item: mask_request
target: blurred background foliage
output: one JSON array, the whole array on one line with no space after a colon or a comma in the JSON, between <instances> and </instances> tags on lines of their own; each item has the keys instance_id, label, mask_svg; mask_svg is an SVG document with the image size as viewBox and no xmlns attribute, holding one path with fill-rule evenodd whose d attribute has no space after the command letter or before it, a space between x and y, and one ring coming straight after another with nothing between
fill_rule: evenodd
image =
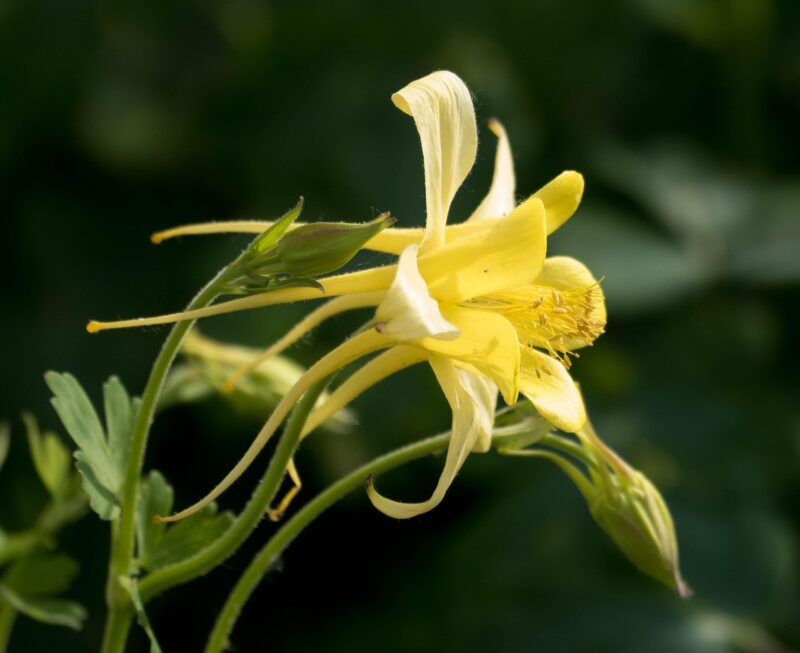
<instances>
[{"instance_id":1,"label":"blurred background foliage","mask_svg":"<svg viewBox=\"0 0 800 653\"><path fill-rule=\"evenodd\" d=\"M440 509L412 522L396 523L373 511L363 495L352 497L307 530L255 595L234 635L235 650L353 651L760 652L800 650L800 425L797 328L800 256L800 4L792 0L553 0L441 3L341 1L177 0L168 3L4 0L0 4L0 177L3 186L2 381L0 415L12 420L11 448L0 481L0 521L6 531L26 529L48 499L33 471L19 414L32 409L46 428L58 426L41 376L46 369L72 370L90 390L114 372L135 392L143 383L165 330L86 335L85 321L175 310L247 241L235 237L185 239L153 248L147 235L168 225L216 219L277 217L305 195L305 218L367 220L388 209L405 225L420 224L425 210L421 158L413 123L390 104L390 93L436 68L450 68L463 77L475 95L479 119L498 117L506 124L515 151L519 194L524 196L564 169L580 169L588 181L582 209L551 241L551 252L576 255L603 277L610 313L607 334L574 365L599 434L660 486L675 515L685 575L696 595L684 603L631 567L592 522L575 488L546 462L473 455ZM306 482L301 499L369 456L447 426L447 407L429 371L418 369L389 380L356 403L357 429L310 439L298 458ZM148 461L174 483L179 506L203 494L245 447L259 421L214 402L165 410L155 427ZM60 532L61 547L82 566L70 594L90 610L81 633L19 620L10 650L94 651L101 635L107 527L88 518ZM197 651L224 596L272 525L265 522L244 552L206 578L171 592L151 606L152 621L166 651ZM218 338L265 346L307 309L296 306L208 320L202 329ZM422 498L434 484L441 462L433 458L381 479L382 491L410 499ZM478 203L490 177L495 144L483 127L478 163L450 214L457 220ZM290 353L302 364L310 363L361 321L362 315L335 320ZM258 468L224 499L223 508L239 508L261 472ZM147 649L137 631L129 650ZM361 266L380 260L364 254Z\"/></svg>"}]
</instances>

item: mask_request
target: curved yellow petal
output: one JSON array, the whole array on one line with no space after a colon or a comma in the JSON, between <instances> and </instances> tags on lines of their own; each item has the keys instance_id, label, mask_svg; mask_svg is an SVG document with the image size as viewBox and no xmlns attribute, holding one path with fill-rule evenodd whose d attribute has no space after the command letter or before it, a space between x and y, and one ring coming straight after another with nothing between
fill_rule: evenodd
<instances>
[{"instance_id":1,"label":"curved yellow petal","mask_svg":"<svg viewBox=\"0 0 800 653\"><path fill-rule=\"evenodd\" d=\"M320 359L301 377L283 398L241 458L221 481L204 498L187 508L167 517L159 517L159 523L178 521L195 513L217 498L245 472L302 396L314 383L362 357L391 345L390 341L371 329L352 337Z\"/></svg>"},{"instance_id":2,"label":"curved yellow petal","mask_svg":"<svg viewBox=\"0 0 800 653\"><path fill-rule=\"evenodd\" d=\"M586 423L586 412L580 392L564 366L557 360L539 351L526 347L520 347L521 361L519 379L520 392L528 398L540 414L558 428L566 432L576 432Z\"/></svg>"},{"instance_id":3,"label":"curved yellow petal","mask_svg":"<svg viewBox=\"0 0 800 653\"><path fill-rule=\"evenodd\" d=\"M584 317L597 325L601 331L605 327L607 316L604 294L600 285L591 272L583 263L573 258L564 256L547 257L534 284L553 288L564 293L574 292L581 289L591 289L591 310ZM585 339L577 338L565 338L565 344L569 350L575 350L590 344Z\"/></svg>"},{"instance_id":4,"label":"curved yellow petal","mask_svg":"<svg viewBox=\"0 0 800 653\"><path fill-rule=\"evenodd\" d=\"M399 342L411 341L426 337L446 339L450 340L459 337L458 329L444 319L440 311L438 303L431 297L426 284L419 271L417 264L418 245L411 245L403 251L400 257L395 278L376 311L376 331Z\"/></svg>"},{"instance_id":5,"label":"curved yellow petal","mask_svg":"<svg viewBox=\"0 0 800 653\"><path fill-rule=\"evenodd\" d=\"M398 345L378 355L360 368L335 389L321 406L311 413L303 429L301 437L305 437L339 410L348 404L365 391L385 378L403 369L428 359L429 354L418 347L406 345Z\"/></svg>"},{"instance_id":6,"label":"curved yellow petal","mask_svg":"<svg viewBox=\"0 0 800 653\"><path fill-rule=\"evenodd\" d=\"M473 370L494 382L501 392L506 403L512 404L517 400L518 390L518 378L520 367L520 348L515 329L504 317L492 312L446 305L441 305L442 315L451 323L459 329L460 335L457 339L448 341L432 338L424 338L414 343L428 351L468 365Z\"/></svg>"},{"instance_id":7,"label":"curved yellow petal","mask_svg":"<svg viewBox=\"0 0 800 653\"><path fill-rule=\"evenodd\" d=\"M403 112L413 117L420 137L423 152L426 194L426 230L423 250L434 249L444 244L444 231L448 213L453 198L474 164L477 151L477 130L474 109L469 91L461 79L449 71L438 71L412 82L392 96L392 101Z\"/></svg>"},{"instance_id":8,"label":"curved yellow petal","mask_svg":"<svg viewBox=\"0 0 800 653\"><path fill-rule=\"evenodd\" d=\"M552 233L572 216L580 203L584 188L584 179L580 173L573 171L565 171L552 180L535 193L534 197L541 199L545 207L548 235Z\"/></svg>"},{"instance_id":9,"label":"curved yellow petal","mask_svg":"<svg viewBox=\"0 0 800 653\"><path fill-rule=\"evenodd\" d=\"M241 364L226 381L226 390L231 391L236 383L241 377L271 358L277 355L295 343L306 334L331 317L346 311L378 305L385 294L381 290L370 293L361 293L339 296L319 306L308 314L279 339L260 354Z\"/></svg>"},{"instance_id":10,"label":"curved yellow petal","mask_svg":"<svg viewBox=\"0 0 800 653\"><path fill-rule=\"evenodd\" d=\"M419 270L426 280L432 296L441 301L455 303L532 282L542 268L546 250L546 240L544 207L539 199L532 197L518 206L504 220L490 220L471 223L475 228L464 231L464 235L441 248L419 258Z\"/></svg>"},{"instance_id":11,"label":"curved yellow petal","mask_svg":"<svg viewBox=\"0 0 800 653\"><path fill-rule=\"evenodd\" d=\"M489 191L480 204L468 219L470 221L503 217L513 210L515 203L515 176L513 158L507 133L499 121L493 119L488 122L489 129L497 136L498 140L493 177Z\"/></svg>"},{"instance_id":12,"label":"curved yellow petal","mask_svg":"<svg viewBox=\"0 0 800 653\"><path fill-rule=\"evenodd\" d=\"M417 503L406 503L389 499L381 495L370 481L367 486L368 497L375 507L389 516L399 519L408 519L429 511L440 503L467 457L481 437L489 439L493 425L494 407L487 405L484 385L475 381L476 377L455 367L448 359L433 356L430 362L453 412L452 433L443 470L435 489L428 500Z\"/></svg>"}]
</instances>

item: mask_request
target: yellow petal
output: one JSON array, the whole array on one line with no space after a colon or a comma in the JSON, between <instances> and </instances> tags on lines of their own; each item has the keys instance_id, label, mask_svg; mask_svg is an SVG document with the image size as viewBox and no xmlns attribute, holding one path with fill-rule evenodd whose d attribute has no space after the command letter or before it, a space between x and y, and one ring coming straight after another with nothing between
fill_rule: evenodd
<instances>
[{"instance_id":1,"label":"yellow petal","mask_svg":"<svg viewBox=\"0 0 800 653\"><path fill-rule=\"evenodd\" d=\"M547 258L534 284L554 288L559 291L566 293L583 288L592 288L592 294L591 311L585 317L598 325L601 329L606 325L607 317L604 295L598 282L586 266L574 258L562 256ZM586 346L586 340L578 338L565 338L566 349L573 350Z\"/></svg>"},{"instance_id":2,"label":"yellow petal","mask_svg":"<svg viewBox=\"0 0 800 653\"><path fill-rule=\"evenodd\" d=\"M468 219L469 221L503 217L513 210L515 203L514 195L515 191L515 178L513 158L507 133L501 123L495 119L488 122L489 128L498 138L493 177L489 191L480 204Z\"/></svg>"},{"instance_id":3,"label":"yellow petal","mask_svg":"<svg viewBox=\"0 0 800 653\"><path fill-rule=\"evenodd\" d=\"M432 296L438 300L453 303L531 283L541 270L546 252L546 241L544 207L539 199L532 197L518 206L504 220L491 220L468 223L473 229L463 231L463 235L439 249L420 257L419 268L422 275L426 280Z\"/></svg>"},{"instance_id":4,"label":"yellow petal","mask_svg":"<svg viewBox=\"0 0 800 653\"><path fill-rule=\"evenodd\" d=\"M518 388L518 376L520 368L520 349L515 329L504 317L492 312L446 305L441 305L442 313L445 318L459 329L461 335L457 339L448 341L431 338L425 338L415 343L429 351L450 358L494 382L502 394L506 403L512 404L517 400Z\"/></svg>"},{"instance_id":5,"label":"yellow petal","mask_svg":"<svg viewBox=\"0 0 800 653\"><path fill-rule=\"evenodd\" d=\"M351 338L321 358L300 378L283 398L241 458L221 481L202 499L191 506L168 517L159 517L159 523L177 521L195 513L217 498L245 472L305 392L315 383L347 365L364 356L391 345L390 341L373 330L368 330Z\"/></svg>"},{"instance_id":6,"label":"yellow petal","mask_svg":"<svg viewBox=\"0 0 800 653\"><path fill-rule=\"evenodd\" d=\"M426 284L417 267L417 245L411 245L404 250L400 257L395 278L376 311L376 331L399 342L411 341L426 337L448 339L458 338L458 329L443 318L437 302L431 297Z\"/></svg>"},{"instance_id":7,"label":"yellow petal","mask_svg":"<svg viewBox=\"0 0 800 653\"><path fill-rule=\"evenodd\" d=\"M384 294L381 290L370 293L359 293L351 295L345 295L332 299L313 310L294 326L283 336L260 354L241 364L229 378L226 382L226 387L229 392L240 378L266 361L277 355L295 343L306 334L331 317L347 311L377 305L382 299Z\"/></svg>"},{"instance_id":8,"label":"yellow petal","mask_svg":"<svg viewBox=\"0 0 800 653\"><path fill-rule=\"evenodd\" d=\"M483 384L475 382L476 377L455 367L448 359L433 356L430 363L453 411L452 433L443 470L436 487L428 500L417 503L407 503L391 500L381 495L370 481L367 486L368 496L375 507L389 516L399 519L411 518L430 510L440 503L462 465L480 437L490 439L495 407L487 405L486 388Z\"/></svg>"},{"instance_id":9,"label":"yellow petal","mask_svg":"<svg viewBox=\"0 0 800 653\"><path fill-rule=\"evenodd\" d=\"M564 366L557 360L539 351L526 347L520 347L521 363L519 377L520 392L528 398L540 414L559 429L568 432L576 432L586 423L586 413L580 392Z\"/></svg>"},{"instance_id":10,"label":"yellow petal","mask_svg":"<svg viewBox=\"0 0 800 653\"><path fill-rule=\"evenodd\" d=\"M552 180L538 191L534 196L542 200L545 207L547 224L547 234L551 234L572 216L580 203L584 188L584 180L580 173L573 171L565 171Z\"/></svg>"},{"instance_id":11,"label":"yellow petal","mask_svg":"<svg viewBox=\"0 0 800 653\"><path fill-rule=\"evenodd\" d=\"M323 288L322 295L318 289L305 287L293 288L284 288L224 302L199 309L144 318L139 318L109 322L104 322L93 320L88 323L86 329L90 334L105 330L158 325L171 323L183 320L192 320L239 311L312 299L319 299L325 296L331 297L340 295L371 292L385 290L390 286L396 274L397 265L391 265L338 275L319 280Z\"/></svg>"},{"instance_id":12,"label":"yellow petal","mask_svg":"<svg viewBox=\"0 0 800 653\"><path fill-rule=\"evenodd\" d=\"M423 152L426 194L426 232L422 250L434 249L444 244L444 231L448 213L453 198L474 164L477 150L477 130L474 110L470 94L464 82L453 73L446 71L437 71L406 86L392 96L393 103L403 112L413 117L420 137Z\"/></svg>"},{"instance_id":13,"label":"yellow petal","mask_svg":"<svg viewBox=\"0 0 800 653\"><path fill-rule=\"evenodd\" d=\"M322 405L310 414L302 433L304 437L365 391L385 378L405 368L426 360L430 354L418 347L406 345L398 345L380 354L368 362L355 372L336 388Z\"/></svg>"}]
</instances>

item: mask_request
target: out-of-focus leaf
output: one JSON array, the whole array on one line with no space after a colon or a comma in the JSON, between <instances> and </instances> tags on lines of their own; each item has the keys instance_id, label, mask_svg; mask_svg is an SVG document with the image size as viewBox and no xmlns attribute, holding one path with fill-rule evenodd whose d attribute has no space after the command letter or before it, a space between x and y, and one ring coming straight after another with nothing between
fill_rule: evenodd
<instances>
[{"instance_id":1,"label":"out-of-focus leaf","mask_svg":"<svg viewBox=\"0 0 800 653\"><path fill-rule=\"evenodd\" d=\"M31 413L23 413L22 418L25 425L31 455L36 470L43 484L55 501L65 500L73 490L71 458L68 450L57 435L51 432L41 433L35 418Z\"/></svg>"},{"instance_id":2,"label":"out-of-focus leaf","mask_svg":"<svg viewBox=\"0 0 800 653\"><path fill-rule=\"evenodd\" d=\"M41 542L42 537L40 533L33 530L29 530L11 533L7 533L0 529L0 565L1 565L26 555Z\"/></svg>"},{"instance_id":3,"label":"out-of-focus leaf","mask_svg":"<svg viewBox=\"0 0 800 653\"><path fill-rule=\"evenodd\" d=\"M91 506L102 519L113 520L119 513L118 493L123 481L129 442L139 404L138 400L131 400L121 383L116 377L110 378L104 385L104 400L106 415L107 433L103 428L99 418L84 390L72 375L49 372L44 376L54 396L52 402L66 429L80 449L75 453L76 465L82 476L83 487L89 497Z\"/></svg>"},{"instance_id":4,"label":"out-of-focus leaf","mask_svg":"<svg viewBox=\"0 0 800 653\"><path fill-rule=\"evenodd\" d=\"M7 457L10 441L10 429L7 422L0 422L0 467L1 469Z\"/></svg>"},{"instance_id":5,"label":"out-of-focus leaf","mask_svg":"<svg viewBox=\"0 0 800 653\"><path fill-rule=\"evenodd\" d=\"M217 341L203 335L195 328L186 337L181 353L190 361L189 365L177 366L166 379L166 399L161 402L160 406L197 401L205 398L210 394L217 394L229 402L242 413L263 420L303 374L304 368L285 356L277 355L263 361L238 379L231 391L225 385L234 372L260 355L260 351L256 349ZM342 409L325 422L324 427L332 431L340 432L348 430L356 421L351 410ZM323 404L328 395L323 393L317 405Z\"/></svg>"},{"instance_id":6,"label":"out-of-focus leaf","mask_svg":"<svg viewBox=\"0 0 800 653\"><path fill-rule=\"evenodd\" d=\"M76 630L80 630L87 615L85 608L76 602L58 599L40 598L32 598L18 594L6 586L0 585L0 599L5 600L21 613L35 620L48 624L65 626Z\"/></svg>"},{"instance_id":7,"label":"out-of-focus leaf","mask_svg":"<svg viewBox=\"0 0 800 653\"><path fill-rule=\"evenodd\" d=\"M179 364L174 366L167 377L157 407L162 410L175 405L194 403L204 400L216 393L214 388L196 367L188 364Z\"/></svg>"},{"instance_id":8,"label":"out-of-focus leaf","mask_svg":"<svg viewBox=\"0 0 800 653\"><path fill-rule=\"evenodd\" d=\"M639 225L621 213L607 209L581 209L580 219L574 219L553 235L551 251L576 257L587 264L595 275L603 280L601 284L611 313L615 311L631 311L661 307L684 297L698 288L704 280L701 270L679 247L657 233Z\"/></svg>"},{"instance_id":9,"label":"out-of-focus leaf","mask_svg":"<svg viewBox=\"0 0 800 653\"><path fill-rule=\"evenodd\" d=\"M786 283L800 281L800 188L798 184L784 184L768 190L754 218L735 242L731 256L732 272L744 280L762 283Z\"/></svg>"},{"instance_id":10,"label":"out-of-focus leaf","mask_svg":"<svg viewBox=\"0 0 800 653\"><path fill-rule=\"evenodd\" d=\"M204 548L224 533L233 522L233 515L229 512L217 514L216 504L211 504L197 513L169 527L165 524L154 524L151 519L157 515L167 515L171 512L174 494L172 489L160 473L154 470L148 476L142 487L142 492L137 519L137 533L139 565L150 571L174 563L191 556Z\"/></svg>"},{"instance_id":11,"label":"out-of-focus leaf","mask_svg":"<svg viewBox=\"0 0 800 653\"><path fill-rule=\"evenodd\" d=\"M42 597L56 595L68 589L79 570L79 565L75 560L64 554L37 553L26 557L12 566L3 577L2 584L16 593L28 597Z\"/></svg>"},{"instance_id":12,"label":"out-of-focus leaf","mask_svg":"<svg viewBox=\"0 0 800 653\"><path fill-rule=\"evenodd\" d=\"M658 145L640 152L609 146L598 149L595 154L595 163L600 176L637 201L678 235L688 241L702 241L710 256L716 255L730 236L743 227L757 206L759 189L751 180L728 173L691 148L673 145Z\"/></svg>"}]
</instances>

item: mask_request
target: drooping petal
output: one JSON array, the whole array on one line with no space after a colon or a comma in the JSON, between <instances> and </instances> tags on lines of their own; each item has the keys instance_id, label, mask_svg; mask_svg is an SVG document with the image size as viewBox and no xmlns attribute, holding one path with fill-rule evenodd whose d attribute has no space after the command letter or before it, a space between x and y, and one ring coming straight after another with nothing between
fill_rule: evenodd
<instances>
[{"instance_id":1,"label":"drooping petal","mask_svg":"<svg viewBox=\"0 0 800 653\"><path fill-rule=\"evenodd\" d=\"M469 91L461 79L449 71L438 71L412 82L392 96L392 101L403 112L413 117L420 137L423 152L426 196L426 230L423 251L440 247L444 242L444 231L448 213L453 198L474 164L477 150L477 130L474 109Z\"/></svg>"},{"instance_id":2,"label":"drooping petal","mask_svg":"<svg viewBox=\"0 0 800 653\"><path fill-rule=\"evenodd\" d=\"M519 379L520 392L528 398L540 414L559 429L568 432L576 432L586 423L586 412L580 392L564 366L557 360L543 353L528 347L520 347L521 361Z\"/></svg>"},{"instance_id":3,"label":"drooping petal","mask_svg":"<svg viewBox=\"0 0 800 653\"><path fill-rule=\"evenodd\" d=\"M458 329L448 322L441 314L438 303L431 297L426 284L419 271L417 264L418 245L411 245L404 250L400 257L395 278L376 311L376 329L382 334L399 342L406 342L428 337L436 339L453 339L459 337Z\"/></svg>"},{"instance_id":4,"label":"drooping petal","mask_svg":"<svg viewBox=\"0 0 800 653\"><path fill-rule=\"evenodd\" d=\"M480 204L468 219L470 221L503 217L513 210L515 203L514 195L515 191L515 178L513 158L507 133L499 121L493 119L488 122L489 129L497 136L498 140L493 177L489 191Z\"/></svg>"},{"instance_id":5,"label":"drooping petal","mask_svg":"<svg viewBox=\"0 0 800 653\"><path fill-rule=\"evenodd\" d=\"M431 295L438 300L455 303L532 282L542 268L546 251L545 215L543 205L539 199L532 197L518 206L503 220L480 221L475 223L476 228L465 232L463 236L439 249L419 258L419 268L428 285Z\"/></svg>"},{"instance_id":6,"label":"drooping petal","mask_svg":"<svg viewBox=\"0 0 800 653\"><path fill-rule=\"evenodd\" d=\"M442 315L460 330L460 338L448 341L432 338L425 338L415 343L428 351L454 360L463 367L489 379L496 384L507 404L512 404L517 400L520 363L520 349L515 329L504 317L492 312L447 305L441 305Z\"/></svg>"},{"instance_id":7,"label":"drooping petal","mask_svg":"<svg viewBox=\"0 0 800 653\"><path fill-rule=\"evenodd\" d=\"M548 236L557 229L573 215L581 200L584 188L584 180L580 173L573 171L565 171L552 180L533 195L541 200L545 206Z\"/></svg>"},{"instance_id":8,"label":"drooping petal","mask_svg":"<svg viewBox=\"0 0 800 653\"><path fill-rule=\"evenodd\" d=\"M605 327L607 316L604 295L600 285L586 266L574 258L562 256L548 257L545 261L541 271L533 283L539 286L550 287L566 294L575 292L581 289L589 289L590 295L585 304L589 310L583 317L601 330ZM592 343L583 338L574 337L566 337L565 342L566 348L573 351Z\"/></svg>"},{"instance_id":9,"label":"drooping petal","mask_svg":"<svg viewBox=\"0 0 800 653\"><path fill-rule=\"evenodd\" d=\"M405 503L389 499L381 495L370 482L367 487L368 496L375 507L389 516L399 519L411 518L430 510L440 503L466 458L480 439L489 440L493 423L494 407L487 404L486 386L473 375L458 369L447 359L435 356L429 361L453 411L452 433L443 470L436 487L428 500L417 503Z\"/></svg>"}]
</instances>

